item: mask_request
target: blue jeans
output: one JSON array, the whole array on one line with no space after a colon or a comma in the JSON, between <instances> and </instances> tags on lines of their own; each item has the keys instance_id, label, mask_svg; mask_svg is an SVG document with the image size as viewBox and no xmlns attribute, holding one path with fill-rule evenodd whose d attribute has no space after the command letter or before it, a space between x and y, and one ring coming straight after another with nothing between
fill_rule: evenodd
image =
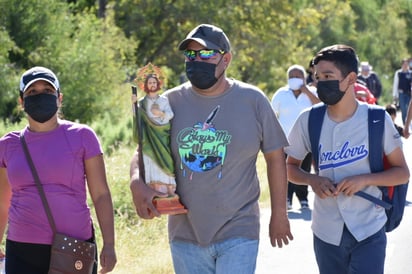
<instances>
[{"instance_id":1,"label":"blue jeans","mask_svg":"<svg viewBox=\"0 0 412 274\"><path fill-rule=\"evenodd\" d=\"M399 93L399 105L401 112L403 125L405 122L406 118L409 104L411 97L411 95L409 94L403 93Z\"/></svg>"},{"instance_id":2,"label":"blue jeans","mask_svg":"<svg viewBox=\"0 0 412 274\"><path fill-rule=\"evenodd\" d=\"M170 243L175 274L252 274L255 272L259 241L242 238L233 238L204 247L196 245L191 243L179 241L173 241Z\"/></svg>"},{"instance_id":3,"label":"blue jeans","mask_svg":"<svg viewBox=\"0 0 412 274\"><path fill-rule=\"evenodd\" d=\"M340 246L331 245L314 236L314 248L316 259L319 269L319 274L328 274L332 273L337 274L363 274L367 273L382 274L384 273L384 266L386 246L387 240L384 228L373 235L359 242L355 239L345 226L342 237Z\"/></svg>"}]
</instances>

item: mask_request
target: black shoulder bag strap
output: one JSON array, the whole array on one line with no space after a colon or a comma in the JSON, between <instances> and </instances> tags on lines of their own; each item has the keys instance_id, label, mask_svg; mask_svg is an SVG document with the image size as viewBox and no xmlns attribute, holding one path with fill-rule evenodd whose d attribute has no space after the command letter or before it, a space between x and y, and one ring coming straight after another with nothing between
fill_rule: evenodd
<instances>
[{"instance_id":1,"label":"black shoulder bag strap","mask_svg":"<svg viewBox=\"0 0 412 274\"><path fill-rule=\"evenodd\" d=\"M37 172L30 154L25 140L23 131L21 131L20 134L20 139L26 158L29 165L32 173L39 193L46 213L49 222L52 230L55 235L56 233L56 226L54 221L53 216L51 211L41 183Z\"/></svg>"}]
</instances>

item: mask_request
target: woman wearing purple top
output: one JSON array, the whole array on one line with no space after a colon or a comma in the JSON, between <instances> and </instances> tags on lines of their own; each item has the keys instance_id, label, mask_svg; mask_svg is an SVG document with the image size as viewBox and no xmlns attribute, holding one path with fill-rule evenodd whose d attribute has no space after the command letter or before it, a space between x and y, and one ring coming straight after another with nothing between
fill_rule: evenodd
<instances>
[{"instance_id":1,"label":"woman wearing purple top","mask_svg":"<svg viewBox=\"0 0 412 274\"><path fill-rule=\"evenodd\" d=\"M58 109L63 99L57 77L51 70L43 67L33 67L23 74L20 81L20 101L28 116L28 125L20 131L9 132L0 139L0 240L2 240L8 223L6 245L6 252L0 249L0 257L6 256L6 273L11 274L29 273L34 274L47 274L49 267L51 246L53 234L26 158L19 137L21 131L24 135L27 145L42 184L56 224L57 231L80 239L93 241L94 237L91 214L87 202L87 188L95 208L99 226L103 237L103 244L100 255L101 273L111 272L116 263L113 208L110 191L107 183L101 146L94 131L87 126L58 118ZM93 272L97 274L97 264Z\"/></svg>"}]
</instances>

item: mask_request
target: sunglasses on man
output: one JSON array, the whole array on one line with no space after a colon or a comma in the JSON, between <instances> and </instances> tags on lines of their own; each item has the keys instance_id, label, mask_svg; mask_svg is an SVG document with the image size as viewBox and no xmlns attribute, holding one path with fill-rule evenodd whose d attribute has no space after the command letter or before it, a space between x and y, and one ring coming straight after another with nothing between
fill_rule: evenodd
<instances>
[{"instance_id":1,"label":"sunglasses on man","mask_svg":"<svg viewBox=\"0 0 412 274\"><path fill-rule=\"evenodd\" d=\"M196 56L200 56L198 57L202 60L207 60L214 57L218 54L222 54L222 56L225 52L223 50L207 49L202 49L200 50L184 50L183 53L186 58L190 61L194 61L196 58Z\"/></svg>"}]
</instances>

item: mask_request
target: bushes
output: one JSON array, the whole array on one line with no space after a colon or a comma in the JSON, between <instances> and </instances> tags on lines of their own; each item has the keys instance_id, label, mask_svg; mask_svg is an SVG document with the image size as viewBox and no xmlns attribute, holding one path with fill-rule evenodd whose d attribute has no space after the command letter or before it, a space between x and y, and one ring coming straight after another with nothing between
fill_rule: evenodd
<instances>
[{"instance_id":1,"label":"bushes","mask_svg":"<svg viewBox=\"0 0 412 274\"><path fill-rule=\"evenodd\" d=\"M96 132L100 140L105 154L110 155L117 149L122 145L129 146L133 146L132 133L132 117L125 117L124 119L120 119L116 120L110 114L105 114L102 120L97 121L92 123L91 126Z\"/></svg>"}]
</instances>

